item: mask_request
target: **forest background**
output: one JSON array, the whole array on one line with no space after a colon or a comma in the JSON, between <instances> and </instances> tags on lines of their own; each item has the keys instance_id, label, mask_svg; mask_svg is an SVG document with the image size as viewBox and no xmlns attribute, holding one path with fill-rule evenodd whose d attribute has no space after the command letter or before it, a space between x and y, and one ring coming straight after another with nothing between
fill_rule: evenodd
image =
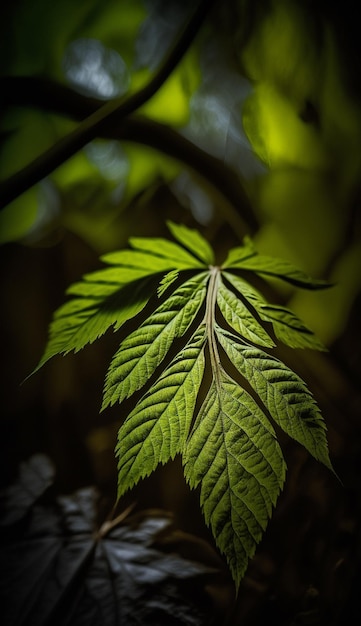
<instances>
[{"instance_id":1,"label":"forest background","mask_svg":"<svg viewBox=\"0 0 361 626\"><path fill-rule=\"evenodd\" d=\"M160 89L132 115L101 128L86 145L39 181L35 179L49 161L41 156L105 102L137 92L156 75L195 8L192 2L90 0L86 2L22 0L1 7L1 152L0 215L2 408L1 484L4 489L17 479L20 464L39 452L50 458L56 470L54 492L70 494L91 484L101 493L98 516L113 504L116 487L115 441L122 415L115 406L99 416L104 374L117 339L110 333L78 354L52 360L43 370L21 385L43 354L52 313L64 300L65 289L83 275L99 268L99 255L126 246L129 236L165 236L167 219L200 229L220 257L250 233L260 253L286 258L311 275L331 281L333 288L315 294L286 288L277 295L311 327L328 348L328 353L283 350L285 361L304 378L317 399L328 426L330 454L342 486L293 441L283 441L289 471L285 490L263 541L251 563L235 605L228 570L213 550L212 538L199 511L197 494L187 489L178 459L157 471L124 498L124 511L130 505L148 521L158 510L173 514L172 548L215 568L217 573L198 580L196 592L206 607L196 623L258 624L266 617L278 624L343 624L358 612L360 576L360 315L361 257L360 234L361 111L360 44L355 17L355 2L237 1L203 3L198 35L184 46L184 54Z\"/></svg>"}]
</instances>

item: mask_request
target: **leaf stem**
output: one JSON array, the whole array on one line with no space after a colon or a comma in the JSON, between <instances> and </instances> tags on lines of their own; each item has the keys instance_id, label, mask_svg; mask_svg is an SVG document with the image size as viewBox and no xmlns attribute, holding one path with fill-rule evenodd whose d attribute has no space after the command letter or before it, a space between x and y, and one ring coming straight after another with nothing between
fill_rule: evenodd
<instances>
[{"instance_id":1,"label":"leaf stem","mask_svg":"<svg viewBox=\"0 0 361 626\"><path fill-rule=\"evenodd\" d=\"M220 274L220 268L217 266L210 266L210 281L207 296L205 318L208 342L212 373L217 387L220 385L220 372L221 366L217 343L215 336L215 310Z\"/></svg>"},{"instance_id":2,"label":"leaf stem","mask_svg":"<svg viewBox=\"0 0 361 626\"><path fill-rule=\"evenodd\" d=\"M101 526L97 534L96 539L99 540L105 537L115 528L128 517L128 515L132 512L136 505L135 502L131 504L114 519L106 520ZM115 509L119 501L117 501L113 509Z\"/></svg>"}]
</instances>

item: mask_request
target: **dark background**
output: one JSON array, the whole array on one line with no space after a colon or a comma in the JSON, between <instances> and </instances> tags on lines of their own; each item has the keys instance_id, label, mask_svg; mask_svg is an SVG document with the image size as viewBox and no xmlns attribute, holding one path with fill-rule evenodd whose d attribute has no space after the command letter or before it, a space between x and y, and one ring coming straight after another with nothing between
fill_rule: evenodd
<instances>
[{"instance_id":1,"label":"dark background","mask_svg":"<svg viewBox=\"0 0 361 626\"><path fill-rule=\"evenodd\" d=\"M358 138L361 116L356 117L361 93L360 68L360 42L354 3L304 2L299 27L318 55L325 49L325 31L331 32L339 58L344 112L339 104L335 122L322 97L308 91L296 114L304 125L311 125L329 159L321 174L316 166L279 163L269 169L253 155L249 144L240 150L238 142L201 126L198 115L188 133L211 152L218 136L222 138L223 159L240 169L260 224L257 236L261 248L277 253L280 243L309 271L353 285L347 293L341 290L314 312L309 300L293 300L322 329L318 311L327 311L325 336L328 353L283 350L285 361L304 378L315 395L327 423L331 459L340 480L316 462L298 445L285 439L282 443L289 470L287 483L265 535L243 581L229 624L255 625L266 623L289 626L303 624L335 626L356 620L360 612L361 501L360 496L360 372L360 242L359 215L361 158L351 138ZM97 238L107 205L114 184L88 171L78 185L65 183L61 176L52 182L58 194L56 217L14 241L5 241L0 250L1 292L1 367L2 395L0 483L3 489L15 480L20 462L41 451L48 455L56 467L56 493L70 493L86 485L96 485L112 509L116 490L116 464L113 453L117 430L124 416L117 406L99 415L104 376L118 339L110 332L78 354L54 358L37 374L22 383L36 365L46 344L47 330L53 311L63 303L66 286L99 267L98 255L104 251L125 245L129 235L165 235L164 221L171 218L201 229L220 255L239 239L211 195L213 213L199 214L191 208L198 188L189 185L188 200L171 185L169 172L159 169L127 198L110 206L112 219L106 236ZM243 78L242 51L254 36L260 23L275 11L273 3L217 3L203 39L202 87L207 97L219 93L223 108L230 104L217 82L224 66ZM133 502L139 511L156 508L173 511L177 527L213 543L199 510L198 492L190 492L183 478L179 459L161 468L124 498L124 507ZM41 2L34 3L33 24L24 24L24 16L31 14L28 2L19 2L5 8L2 24L4 35L3 75L41 73L58 79L59 71L40 63L47 46L56 46L56 38L34 47L45 26L40 22ZM50 135L38 139L35 152L48 144L68 127L64 123L56 123L48 116L45 125ZM174 31L183 14L176 3L166 10L161 2L154 4L155 15L165 15ZM219 590L213 590L213 600L226 611L231 586L225 569ZM5 109L3 131L5 160L9 158L7 133L20 109ZM96 26L88 26L102 8L94 2L83 24L79 17L79 32L96 32ZM351 106L354 130L343 126ZM63 27L60 45L75 34ZM32 117L20 119L19 128L36 123ZM275 206L289 206L289 214L273 212ZM336 319L337 306L344 297L347 302ZM281 92L294 105L292 89ZM297 238L300 223L304 227L303 244ZM339 97L331 88L325 88L328 98ZM5 161L4 172L18 169ZM211 62L213 46L220 65ZM239 109L236 128L243 133ZM305 208L305 216L299 215L298 200ZM282 294L292 305L294 293ZM246 96L258 81L247 83ZM17 40L9 37L17 25ZM57 23L48 26L55 35ZM219 109L216 118L223 129ZM138 155L130 163L136 169ZM86 196L89 181L94 185ZM228 130L234 129L227 117ZM275 187L279 196L271 197Z\"/></svg>"}]
</instances>

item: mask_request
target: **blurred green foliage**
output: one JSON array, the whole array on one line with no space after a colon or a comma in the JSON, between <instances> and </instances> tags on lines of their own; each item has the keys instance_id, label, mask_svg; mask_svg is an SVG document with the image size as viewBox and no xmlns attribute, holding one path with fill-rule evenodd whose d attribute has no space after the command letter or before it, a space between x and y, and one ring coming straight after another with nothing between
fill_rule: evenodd
<instances>
[{"instance_id":1,"label":"blurred green foliage","mask_svg":"<svg viewBox=\"0 0 361 626\"><path fill-rule=\"evenodd\" d=\"M361 119L359 102L350 96L335 23L324 18L321 4L310 14L298 3L287 0L259 3L257 9L248 1L231 0L214 5L199 36L159 91L138 112L184 134L198 146L228 164L241 180L249 195L260 226L255 238L260 253L281 255L312 273L338 283L334 290L317 295L311 309L306 295L283 294L310 326L329 344L343 329L361 282L357 268L361 263L361 252L353 208L361 167ZM53 172L51 176L12 202L0 215L0 243L15 241L28 245L53 245L68 231L75 233L98 253L122 246L132 233L155 234L167 217L203 224L221 251L231 243L216 237L222 223L228 223L216 196L185 164L141 142L97 139ZM192 11L194 4L145 0L89 0L85 2L20 0L1 9L0 34L2 43L1 72L3 76L39 76L66 85L85 96L96 97L100 101L137 92L153 76ZM75 128L76 122L53 111L50 105L28 107L19 102L4 109L0 128L3 141L0 157L1 180L18 171Z\"/></svg>"}]
</instances>

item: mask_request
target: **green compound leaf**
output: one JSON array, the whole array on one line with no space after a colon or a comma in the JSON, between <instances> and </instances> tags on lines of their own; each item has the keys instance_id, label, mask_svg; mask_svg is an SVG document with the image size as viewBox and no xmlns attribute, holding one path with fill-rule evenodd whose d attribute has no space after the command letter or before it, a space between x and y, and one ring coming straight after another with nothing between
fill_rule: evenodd
<instances>
[{"instance_id":1,"label":"green compound leaf","mask_svg":"<svg viewBox=\"0 0 361 626\"><path fill-rule=\"evenodd\" d=\"M200 233L169 221L168 226L176 242L158 238L132 238L128 249L106 254L101 258L108 266L87 276L67 290L71 298L55 313L47 346L37 369L55 354L79 350L99 337L110 327L123 330L122 341L110 364L105 381L102 409L127 400L122 409L129 406L129 413L119 430L116 452L119 472L118 497L178 453L183 457L185 476L192 488L199 487L202 511L219 548L226 558L237 588L264 532L284 483L286 467L271 420L309 451L312 456L332 470L328 452L325 425L315 401L304 382L284 364L263 350L271 351L275 345L274 337L292 347L322 349L320 342L289 309L268 303L256 289L233 271L245 270L264 276L275 276L301 287L314 289L326 286L322 281L315 281L286 262L259 256L250 240L230 251L222 267L215 266L213 252ZM129 331L124 323L133 318ZM245 388L252 388L252 396Z\"/></svg>"},{"instance_id":2,"label":"green compound leaf","mask_svg":"<svg viewBox=\"0 0 361 626\"><path fill-rule=\"evenodd\" d=\"M183 225L178 225L168 220L167 226L175 239L189 250L193 254L206 264L213 265L215 261L214 258L214 253L207 240L202 237L198 231L189 228Z\"/></svg>"},{"instance_id":3,"label":"green compound leaf","mask_svg":"<svg viewBox=\"0 0 361 626\"><path fill-rule=\"evenodd\" d=\"M201 486L200 499L206 522L210 527L220 550L225 555L237 587L247 568L248 560L252 557L265 529L284 482L286 466L272 427L250 395L221 370L218 384L213 382L198 415L194 428L183 452L185 475L191 487Z\"/></svg>"},{"instance_id":4,"label":"green compound leaf","mask_svg":"<svg viewBox=\"0 0 361 626\"><path fill-rule=\"evenodd\" d=\"M250 384L258 395L274 420L287 434L306 448L312 456L332 470L328 449L325 423L314 399L303 380L279 360L267 354L260 349L235 342L218 327L217 336L229 359Z\"/></svg>"},{"instance_id":5,"label":"green compound leaf","mask_svg":"<svg viewBox=\"0 0 361 626\"><path fill-rule=\"evenodd\" d=\"M204 324L198 330L182 351L176 357L162 375L135 407L119 430L118 443L116 450L119 471L118 492L119 497L141 479L148 475L156 468L159 463L165 463L183 450L184 445L194 412L197 396L204 372L205 362L204 352L205 334Z\"/></svg>"},{"instance_id":6,"label":"green compound leaf","mask_svg":"<svg viewBox=\"0 0 361 626\"><path fill-rule=\"evenodd\" d=\"M207 273L203 273L185 283L180 287L135 331L128 336L122 343L118 351L114 356L107 374L104 392L103 408L116 402L121 402L143 387L167 354L175 338L182 336L187 330L197 314L205 298L206 292L205 283L208 277Z\"/></svg>"}]
</instances>

